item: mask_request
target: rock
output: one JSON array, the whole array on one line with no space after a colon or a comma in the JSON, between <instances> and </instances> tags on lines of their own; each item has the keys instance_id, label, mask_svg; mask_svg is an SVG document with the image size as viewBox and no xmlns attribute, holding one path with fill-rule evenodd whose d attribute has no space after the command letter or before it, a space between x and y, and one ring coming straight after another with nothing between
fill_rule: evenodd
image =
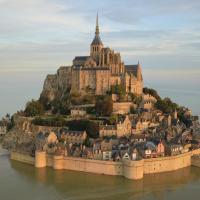
<instances>
[{"instance_id":1,"label":"rock","mask_svg":"<svg viewBox=\"0 0 200 200\"><path fill-rule=\"evenodd\" d=\"M43 89L43 90L40 96L40 99L43 99L47 101L47 102L51 102L56 99L60 99L64 98L66 93L70 91L71 87L71 67L61 67L57 70L57 74L51 75L47 75L47 76L44 82Z\"/></svg>"}]
</instances>

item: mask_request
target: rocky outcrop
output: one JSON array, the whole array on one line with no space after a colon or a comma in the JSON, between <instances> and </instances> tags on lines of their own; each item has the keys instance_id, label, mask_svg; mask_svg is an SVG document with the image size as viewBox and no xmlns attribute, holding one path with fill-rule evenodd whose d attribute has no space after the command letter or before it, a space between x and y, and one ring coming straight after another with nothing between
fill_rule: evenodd
<instances>
[{"instance_id":1,"label":"rocky outcrop","mask_svg":"<svg viewBox=\"0 0 200 200\"><path fill-rule=\"evenodd\" d=\"M43 87L43 90L40 96L40 99L44 99L46 101L50 102L56 99L63 99L68 92L70 91L71 87L71 67L60 67L57 71L57 73L53 75L47 75L46 79L45 79Z\"/></svg>"},{"instance_id":2,"label":"rocky outcrop","mask_svg":"<svg viewBox=\"0 0 200 200\"><path fill-rule=\"evenodd\" d=\"M18 115L14 115L14 122L15 126L7 133L3 139L2 144L3 148L10 150L15 150L20 151L27 152L31 153L32 151L35 147L35 139L39 132L47 133L52 131L57 133L58 132L60 131L61 127L57 127L43 126L34 125L32 122L33 118L20 116Z\"/></svg>"}]
</instances>

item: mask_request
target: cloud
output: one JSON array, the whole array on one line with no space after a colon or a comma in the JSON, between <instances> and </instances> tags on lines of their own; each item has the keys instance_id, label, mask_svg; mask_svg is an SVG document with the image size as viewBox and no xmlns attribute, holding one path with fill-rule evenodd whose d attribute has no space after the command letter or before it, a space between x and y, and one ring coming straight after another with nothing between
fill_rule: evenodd
<instances>
[{"instance_id":1,"label":"cloud","mask_svg":"<svg viewBox=\"0 0 200 200\"><path fill-rule=\"evenodd\" d=\"M198 0L170 0L166 1L160 0L143 0L139 1L133 0L119 0L111 1L103 0L99 1L95 0L79 0L75 1L71 0L36 0L32 1L22 0L0 0L0 70L26 68L38 69L51 67L55 68L59 65L66 64L70 64L74 56L88 54L89 46L94 34L95 18L97 9L99 11L101 36L105 46L110 46L121 53L126 63L134 63L139 59L146 66L159 67L177 67L182 66L186 67L191 63L193 68L198 68L200 63L199 57L200 49L200 34L199 15L200 3Z\"/></svg>"}]
</instances>

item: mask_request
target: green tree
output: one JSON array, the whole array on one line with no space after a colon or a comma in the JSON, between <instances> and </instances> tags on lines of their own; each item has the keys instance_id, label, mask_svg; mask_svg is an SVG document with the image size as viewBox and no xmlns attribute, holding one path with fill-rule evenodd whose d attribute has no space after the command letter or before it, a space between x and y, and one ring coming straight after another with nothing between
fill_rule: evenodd
<instances>
[{"instance_id":1,"label":"green tree","mask_svg":"<svg viewBox=\"0 0 200 200\"><path fill-rule=\"evenodd\" d=\"M133 114L137 114L137 111L134 106L131 106L130 109L130 113Z\"/></svg>"},{"instance_id":2,"label":"green tree","mask_svg":"<svg viewBox=\"0 0 200 200\"><path fill-rule=\"evenodd\" d=\"M43 106L38 100L33 100L31 101L26 104L26 108L25 108L24 112L26 116L34 116L43 114L44 111Z\"/></svg>"},{"instance_id":3,"label":"green tree","mask_svg":"<svg viewBox=\"0 0 200 200\"><path fill-rule=\"evenodd\" d=\"M168 114L174 112L176 108L177 109L178 109L178 105L176 103L172 102L170 98L166 98L162 99L158 99L155 105L155 107L163 112Z\"/></svg>"},{"instance_id":4,"label":"green tree","mask_svg":"<svg viewBox=\"0 0 200 200\"><path fill-rule=\"evenodd\" d=\"M90 141L90 139L88 135L87 136L83 144L84 145L87 147L90 147L91 146Z\"/></svg>"},{"instance_id":5,"label":"green tree","mask_svg":"<svg viewBox=\"0 0 200 200\"><path fill-rule=\"evenodd\" d=\"M85 130L88 136L92 138L98 138L99 134L99 126L96 122L88 120L84 120L86 119L82 120L72 120L67 122L66 125L67 126L68 126L70 130L79 131L83 131Z\"/></svg>"},{"instance_id":6,"label":"green tree","mask_svg":"<svg viewBox=\"0 0 200 200\"><path fill-rule=\"evenodd\" d=\"M156 90L149 88L145 87L144 89L143 87L143 93L145 94L149 94L157 99L157 100L161 100L161 98L157 92Z\"/></svg>"},{"instance_id":7,"label":"green tree","mask_svg":"<svg viewBox=\"0 0 200 200\"><path fill-rule=\"evenodd\" d=\"M111 115L109 119L109 124L115 124L116 123L118 119L118 115Z\"/></svg>"},{"instance_id":8,"label":"green tree","mask_svg":"<svg viewBox=\"0 0 200 200\"><path fill-rule=\"evenodd\" d=\"M57 114L66 115L70 113L69 106L67 101L58 101L56 100L52 102L51 105L53 114Z\"/></svg>"},{"instance_id":9,"label":"green tree","mask_svg":"<svg viewBox=\"0 0 200 200\"><path fill-rule=\"evenodd\" d=\"M109 93L113 94L117 94L119 97L119 101L124 101L126 98L126 94L125 89L122 84L114 84L116 85L112 85L111 88L111 92Z\"/></svg>"},{"instance_id":10,"label":"green tree","mask_svg":"<svg viewBox=\"0 0 200 200\"><path fill-rule=\"evenodd\" d=\"M111 97L108 96L104 96L100 98L97 98L95 105L95 109L97 114L101 116L110 116L112 114L113 110L113 102L111 98Z\"/></svg>"}]
</instances>

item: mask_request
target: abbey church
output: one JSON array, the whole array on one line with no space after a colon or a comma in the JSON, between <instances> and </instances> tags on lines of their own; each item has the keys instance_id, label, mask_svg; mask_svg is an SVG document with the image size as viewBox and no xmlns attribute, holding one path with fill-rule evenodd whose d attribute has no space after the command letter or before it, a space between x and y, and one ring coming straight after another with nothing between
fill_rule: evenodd
<instances>
[{"instance_id":1,"label":"abbey church","mask_svg":"<svg viewBox=\"0 0 200 200\"><path fill-rule=\"evenodd\" d=\"M72 66L62 66L57 70L57 74L49 75L46 77L41 95L41 97L46 98L50 102L57 98L62 98L65 94L70 92L72 94L78 93L83 94L88 91L95 95L104 95L111 90L112 86L120 85L127 94L132 93L136 95L142 95L143 89L143 81L141 69L141 65L139 63L136 65L125 65L121 58L120 53L117 53L113 50L108 47L104 47L102 40L101 42L98 20L98 16L97 14L96 23L96 29L94 38L90 46L90 55L86 56L78 56L73 59Z\"/></svg>"},{"instance_id":2,"label":"abbey church","mask_svg":"<svg viewBox=\"0 0 200 200\"><path fill-rule=\"evenodd\" d=\"M136 65L125 65L121 58L121 55L108 47L104 47L102 40L101 42L98 20L98 15L97 13L95 35L93 40L90 46L90 56L79 56L75 57L73 61L72 72L72 76L71 91L83 91L87 88L93 90L96 95L102 95L109 91L112 85L122 85L127 93L133 93L137 95L141 95L143 88L143 81L141 69L141 65L139 63Z\"/></svg>"}]
</instances>

